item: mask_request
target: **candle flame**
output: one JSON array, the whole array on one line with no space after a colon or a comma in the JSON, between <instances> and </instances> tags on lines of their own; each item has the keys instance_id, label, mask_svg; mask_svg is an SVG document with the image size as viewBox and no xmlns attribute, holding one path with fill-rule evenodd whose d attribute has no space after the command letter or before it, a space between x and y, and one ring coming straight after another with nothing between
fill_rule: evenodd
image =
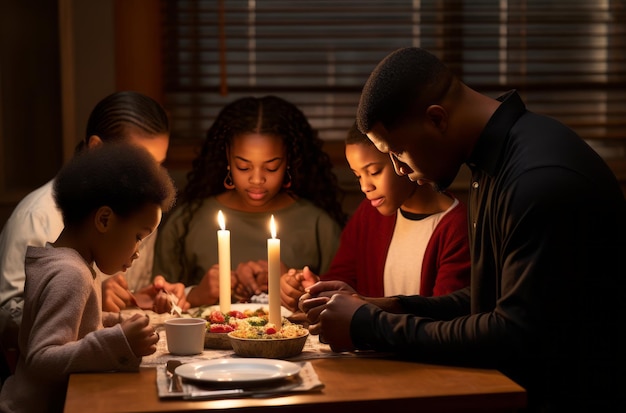
<instances>
[{"instance_id":1,"label":"candle flame","mask_svg":"<svg viewBox=\"0 0 626 413\"><path fill-rule=\"evenodd\" d=\"M277 234L276 224L275 223L274 217L275 216L271 215L270 224L270 230L272 239L275 239Z\"/></svg>"},{"instance_id":2,"label":"candle flame","mask_svg":"<svg viewBox=\"0 0 626 413\"><path fill-rule=\"evenodd\" d=\"M221 210L219 210L218 213L218 222L221 229L221 230L225 230L225 219L223 214Z\"/></svg>"}]
</instances>

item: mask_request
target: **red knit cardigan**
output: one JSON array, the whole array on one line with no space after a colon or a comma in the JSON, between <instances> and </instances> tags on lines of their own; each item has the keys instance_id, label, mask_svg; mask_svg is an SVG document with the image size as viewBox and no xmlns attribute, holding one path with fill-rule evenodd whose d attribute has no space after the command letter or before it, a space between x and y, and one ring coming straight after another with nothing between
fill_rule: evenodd
<instances>
[{"instance_id":1,"label":"red knit cardigan","mask_svg":"<svg viewBox=\"0 0 626 413\"><path fill-rule=\"evenodd\" d=\"M383 216L365 199L361 203L342 232L340 246L328 271L319 278L323 280L341 280L355 288L359 294L370 297L384 297L384 267L389 246L391 242L397 215ZM429 296L443 295L470 285L470 263L466 206L460 203L445 215L434 229L426 249L421 270L421 278L420 295Z\"/></svg>"}]
</instances>

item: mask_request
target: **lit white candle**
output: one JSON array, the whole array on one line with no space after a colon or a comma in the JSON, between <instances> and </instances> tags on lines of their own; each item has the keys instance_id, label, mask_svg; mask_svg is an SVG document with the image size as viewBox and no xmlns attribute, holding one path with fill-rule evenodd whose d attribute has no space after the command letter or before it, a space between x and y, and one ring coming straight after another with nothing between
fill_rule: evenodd
<instances>
[{"instance_id":1,"label":"lit white candle","mask_svg":"<svg viewBox=\"0 0 626 413\"><path fill-rule=\"evenodd\" d=\"M225 229L225 219L221 209L218 213L218 222L221 229L218 232L218 253L219 275L219 303L221 313L226 313L230 311L231 297L231 267L230 244L230 231Z\"/></svg>"},{"instance_id":2,"label":"lit white candle","mask_svg":"<svg viewBox=\"0 0 626 413\"><path fill-rule=\"evenodd\" d=\"M273 214L270 220L270 227L271 237L268 241L268 284L269 306L269 322L274 324L279 331L282 327L282 321L280 295L280 240L276 238L277 232Z\"/></svg>"}]
</instances>

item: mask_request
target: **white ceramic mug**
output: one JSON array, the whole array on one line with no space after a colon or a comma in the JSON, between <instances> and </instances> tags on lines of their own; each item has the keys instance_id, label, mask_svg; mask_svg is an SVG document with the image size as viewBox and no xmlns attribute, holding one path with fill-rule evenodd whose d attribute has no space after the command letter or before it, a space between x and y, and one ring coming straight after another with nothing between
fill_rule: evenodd
<instances>
[{"instance_id":1,"label":"white ceramic mug","mask_svg":"<svg viewBox=\"0 0 626 413\"><path fill-rule=\"evenodd\" d=\"M189 355L203 353L206 330L206 320L198 318L173 318L165 320L165 330L168 350L171 354L180 355Z\"/></svg>"}]
</instances>

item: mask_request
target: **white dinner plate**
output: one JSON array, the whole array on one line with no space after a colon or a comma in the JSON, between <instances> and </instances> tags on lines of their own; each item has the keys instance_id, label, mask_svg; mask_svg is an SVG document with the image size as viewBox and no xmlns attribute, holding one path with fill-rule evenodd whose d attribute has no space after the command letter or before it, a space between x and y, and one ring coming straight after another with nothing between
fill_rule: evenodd
<instances>
[{"instance_id":1,"label":"white dinner plate","mask_svg":"<svg viewBox=\"0 0 626 413\"><path fill-rule=\"evenodd\" d=\"M267 310L269 310L269 304L251 303L231 303L231 310L243 311L247 310L254 311L260 308ZM207 315L211 311L218 310L220 309L219 305L214 305L206 308L203 312L201 316ZM281 315L284 317L290 317L293 313L286 308L281 306Z\"/></svg>"},{"instance_id":2,"label":"white dinner plate","mask_svg":"<svg viewBox=\"0 0 626 413\"><path fill-rule=\"evenodd\" d=\"M282 360L255 358L248 358L244 359L223 359L207 360L183 364L176 368L176 374L184 378L192 380L217 383L232 382L257 382L268 381L286 378L298 374L301 368L298 364Z\"/></svg>"}]
</instances>

